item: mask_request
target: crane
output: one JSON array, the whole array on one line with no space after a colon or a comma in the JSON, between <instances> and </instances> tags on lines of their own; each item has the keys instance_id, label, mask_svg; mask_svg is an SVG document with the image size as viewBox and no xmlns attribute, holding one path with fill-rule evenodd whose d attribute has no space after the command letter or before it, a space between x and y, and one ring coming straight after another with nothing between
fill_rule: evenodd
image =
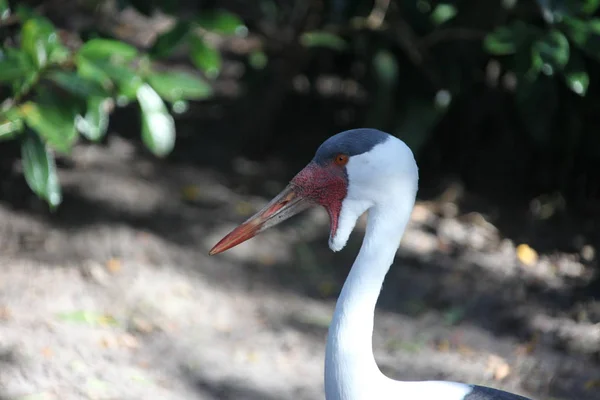
<instances>
[{"instance_id":1,"label":"crane","mask_svg":"<svg viewBox=\"0 0 600 400\"><path fill-rule=\"evenodd\" d=\"M377 365L372 348L372 340L375 308L384 279L392 263L414 206L418 187L418 169L413 153L403 141L387 133L375 129L361 128L341 132L329 138L319 147L310 163L295 176L286 188L259 211L224 237L210 250L209 255L220 253L247 240L313 205L323 206L330 217L329 248L337 252L344 247L358 219L363 213L368 212L366 232L359 252L340 293L327 336L324 379L326 400L531 400L522 396L484 386L442 381L395 381L383 374Z\"/></svg>"}]
</instances>

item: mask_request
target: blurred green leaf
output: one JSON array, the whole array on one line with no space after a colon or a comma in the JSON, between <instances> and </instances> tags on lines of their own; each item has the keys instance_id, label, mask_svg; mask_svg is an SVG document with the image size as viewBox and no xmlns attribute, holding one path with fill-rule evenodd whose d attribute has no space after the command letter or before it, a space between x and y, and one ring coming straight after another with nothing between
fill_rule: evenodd
<instances>
[{"instance_id":1,"label":"blurred green leaf","mask_svg":"<svg viewBox=\"0 0 600 400\"><path fill-rule=\"evenodd\" d=\"M77 133L75 127L75 113L73 109L68 106L57 101L53 104L40 104L32 102L27 102L20 107L21 113L24 117L26 124L44 138L50 146L57 150L65 153L69 152L77 137Z\"/></svg>"},{"instance_id":2,"label":"blurred green leaf","mask_svg":"<svg viewBox=\"0 0 600 400\"><path fill-rule=\"evenodd\" d=\"M573 18L565 19L565 23L564 27L566 32L574 43L589 56L595 58L597 61L600 60L600 19L595 18L585 21Z\"/></svg>"},{"instance_id":3,"label":"blurred green leaf","mask_svg":"<svg viewBox=\"0 0 600 400\"><path fill-rule=\"evenodd\" d=\"M201 38L194 36L190 38L191 50L190 57L195 66L204 72L206 76L212 79L216 78L220 72L222 63L222 59L219 50L209 45Z\"/></svg>"},{"instance_id":4,"label":"blurred green leaf","mask_svg":"<svg viewBox=\"0 0 600 400\"><path fill-rule=\"evenodd\" d=\"M22 27L21 36L21 44L23 49L31 58L37 67L41 68L45 66L49 60L49 56L53 49L58 45L58 36L50 22L43 18L33 18L26 21Z\"/></svg>"},{"instance_id":5,"label":"blurred green leaf","mask_svg":"<svg viewBox=\"0 0 600 400\"><path fill-rule=\"evenodd\" d=\"M55 63L59 64L67 61L69 58L71 54L69 50L63 45L61 43L57 43L52 49L49 59L50 63Z\"/></svg>"},{"instance_id":6,"label":"blurred green leaf","mask_svg":"<svg viewBox=\"0 0 600 400\"><path fill-rule=\"evenodd\" d=\"M391 116L395 112L394 107L395 102L393 101L396 91L399 73L398 59L387 49L383 48L378 50L372 60L372 66L374 73L374 84L375 82L373 101L370 107L367 117L367 125L382 129L387 129L387 124Z\"/></svg>"},{"instance_id":7,"label":"blurred green leaf","mask_svg":"<svg viewBox=\"0 0 600 400\"><path fill-rule=\"evenodd\" d=\"M27 71L26 70L27 74L24 78L13 81L13 91L15 96L22 96L26 94L38 81L39 76L40 76L39 72L34 70L35 71Z\"/></svg>"},{"instance_id":8,"label":"blurred green leaf","mask_svg":"<svg viewBox=\"0 0 600 400\"><path fill-rule=\"evenodd\" d=\"M378 78L378 80L384 83L384 85L392 85L397 80L399 72L398 62L394 55L388 51L384 50L379 50L373 58L373 66Z\"/></svg>"},{"instance_id":9,"label":"blurred green leaf","mask_svg":"<svg viewBox=\"0 0 600 400\"><path fill-rule=\"evenodd\" d=\"M87 107L85 116L77 115L76 120L76 127L80 133L90 140L96 142L102 139L106 133L108 127L109 115L112 99L103 97L90 97L87 101Z\"/></svg>"},{"instance_id":10,"label":"blurred green leaf","mask_svg":"<svg viewBox=\"0 0 600 400\"><path fill-rule=\"evenodd\" d=\"M532 25L529 25L521 21L516 21L510 25L501 27L488 34L484 39L484 49L489 53L495 55L506 55L513 54L527 47L527 52L530 52L529 47L535 38L540 35L540 29Z\"/></svg>"},{"instance_id":11,"label":"blurred green leaf","mask_svg":"<svg viewBox=\"0 0 600 400\"><path fill-rule=\"evenodd\" d=\"M248 29L241 19L236 15L224 10L212 10L210 11L202 11L201 14L196 21L199 26L209 31L227 35L234 34L240 36L246 36L248 32Z\"/></svg>"},{"instance_id":12,"label":"blurred green leaf","mask_svg":"<svg viewBox=\"0 0 600 400\"><path fill-rule=\"evenodd\" d=\"M119 65L115 65L110 63L104 63L103 68L107 74L116 84L118 88L118 94L130 100L134 99L139 88L143 83L143 79L131 69L127 67Z\"/></svg>"},{"instance_id":13,"label":"blurred green leaf","mask_svg":"<svg viewBox=\"0 0 600 400\"><path fill-rule=\"evenodd\" d=\"M563 30L572 41L579 46L584 46L590 32L589 25L583 20L576 18L569 18L564 18L564 23L560 25Z\"/></svg>"},{"instance_id":14,"label":"blurred green leaf","mask_svg":"<svg viewBox=\"0 0 600 400\"><path fill-rule=\"evenodd\" d=\"M530 46L520 46L517 52L514 56L515 71L517 75L521 80L534 81L538 76L543 66L541 59L537 53L533 54Z\"/></svg>"},{"instance_id":15,"label":"blurred green leaf","mask_svg":"<svg viewBox=\"0 0 600 400\"><path fill-rule=\"evenodd\" d=\"M55 209L62 201L62 195L57 173L54 157L40 138L35 132L28 130L22 139L21 146L22 164L25 178L28 185L35 194L45 200L49 205L51 209Z\"/></svg>"},{"instance_id":16,"label":"blurred green leaf","mask_svg":"<svg viewBox=\"0 0 600 400\"><path fill-rule=\"evenodd\" d=\"M444 323L448 326L453 326L460 322L464 317L466 313L466 311L464 307L460 307L456 306L458 307L453 307L445 311L443 319L444 319Z\"/></svg>"},{"instance_id":17,"label":"blurred green leaf","mask_svg":"<svg viewBox=\"0 0 600 400\"><path fill-rule=\"evenodd\" d=\"M171 102L184 99L189 100L199 100L206 99L212 96L213 92L212 87L202 79L191 74L183 72L171 71L173 72L157 73L148 76L148 81L155 91L164 99Z\"/></svg>"},{"instance_id":18,"label":"blurred green leaf","mask_svg":"<svg viewBox=\"0 0 600 400\"><path fill-rule=\"evenodd\" d=\"M532 48L532 56L535 58L539 57L539 61L534 61L534 63L541 63L541 69L548 75L552 75L557 70L562 70L569 60L570 49L568 40L562 32L555 30L551 30L534 44Z\"/></svg>"},{"instance_id":19,"label":"blurred green leaf","mask_svg":"<svg viewBox=\"0 0 600 400\"><path fill-rule=\"evenodd\" d=\"M175 125L172 117L169 113L163 101L153 88L149 84L144 84L137 90L137 96L140 106L142 114L142 140L153 154L159 157L165 156L171 152L174 147L175 141Z\"/></svg>"},{"instance_id":20,"label":"blurred green leaf","mask_svg":"<svg viewBox=\"0 0 600 400\"><path fill-rule=\"evenodd\" d=\"M80 323L85 323L89 325L116 325L117 323L116 319L113 316L92 311L77 310L77 311L58 313L58 318L65 321Z\"/></svg>"},{"instance_id":21,"label":"blurred green leaf","mask_svg":"<svg viewBox=\"0 0 600 400\"><path fill-rule=\"evenodd\" d=\"M60 42L60 38L51 22L47 19L36 15L31 15L24 22L21 32L21 47L28 55L36 67L41 68L50 63L60 63L66 61L70 54L68 49Z\"/></svg>"},{"instance_id":22,"label":"blurred green leaf","mask_svg":"<svg viewBox=\"0 0 600 400\"><path fill-rule=\"evenodd\" d=\"M545 19L551 22L559 22L564 18L580 16L584 14L592 15L597 9L600 4L600 0L556 0L552 1L544 0L538 0L538 3L542 9Z\"/></svg>"},{"instance_id":23,"label":"blurred green leaf","mask_svg":"<svg viewBox=\"0 0 600 400\"><path fill-rule=\"evenodd\" d=\"M338 51L342 51L346 49L347 45L346 41L339 36L335 34L329 32L321 31L312 31L308 32L305 32L301 35L300 40L301 44L306 47L323 47Z\"/></svg>"},{"instance_id":24,"label":"blurred green leaf","mask_svg":"<svg viewBox=\"0 0 600 400\"><path fill-rule=\"evenodd\" d=\"M434 9L431 14L431 18L435 25L440 25L455 17L457 13L456 7L450 4L442 4L437 5Z\"/></svg>"},{"instance_id":25,"label":"blurred green leaf","mask_svg":"<svg viewBox=\"0 0 600 400\"><path fill-rule=\"evenodd\" d=\"M0 141L12 139L18 135L22 131L24 126L22 118L18 110L14 108L10 108L4 112L0 116Z\"/></svg>"},{"instance_id":26,"label":"blurred green leaf","mask_svg":"<svg viewBox=\"0 0 600 400\"><path fill-rule=\"evenodd\" d=\"M108 90L112 89L114 86L112 81L110 77L102 68L103 67L96 62L78 54L75 58L76 65L78 74L82 77L88 79L96 81L98 83L104 88Z\"/></svg>"},{"instance_id":27,"label":"blurred green leaf","mask_svg":"<svg viewBox=\"0 0 600 400\"><path fill-rule=\"evenodd\" d=\"M18 17L20 21L25 22L31 18L33 18L37 17L37 15L32 8L26 5L22 4L22 2L18 2L16 7L14 11L15 13Z\"/></svg>"},{"instance_id":28,"label":"blurred green leaf","mask_svg":"<svg viewBox=\"0 0 600 400\"><path fill-rule=\"evenodd\" d=\"M11 13L10 7L8 3L8 0L0 0L0 21L3 21L10 17Z\"/></svg>"},{"instance_id":29,"label":"blurred green leaf","mask_svg":"<svg viewBox=\"0 0 600 400\"><path fill-rule=\"evenodd\" d=\"M582 59L576 53L572 53L568 63L564 70L564 77L568 86L572 91L581 96L585 96L589 85L589 77Z\"/></svg>"},{"instance_id":30,"label":"blurred green leaf","mask_svg":"<svg viewBox=\"0 0 600 400\"><path fill-rule=\"evenodd\" d=\"M87 79L72 71L56 70L47 74L46 77L64 89L77 96L85 98L92 96L107 96L108 94L100 84L93 80Z\"/></svg>"},{"instance_id":31,"label":"blurred green leaf","mask_svg":"<svg viewBox=\"0 0 600 400\"><path fill-rule=\"evenodd\" d=\"M494 55L507 55L512 54L516 51L517 45L514 30L509 27L501 27L485 36L484 42L484 47L487 52Z\"/></svg>"},{"instance_id":32,"label":"blurred green leaf","mask_svg":"<svg viewBox=\"0 0 600 400\"><path fill-rule=\"evenodd\" d=\"M116 63L124 63L132 61L138 54L138 52L136 48L128 44L116 40L104 39L92 39L81 46L78 52L78 54L92 60L110 60Z\"/></svg>"},{"instance_id":33,"label":"blurred green leaf","mask_svg":"<svg viewBox=\"0 0 600 400\"><path fill-rule=\"evenodd\" d=\"M587 20L576 18L565 18L561 27L575 45L577 47L596 60L600 60L600 19L594 18Z\"/></svg>"},{"instance_id":34,"label":"blurred green leaf","mask_svg":"<svg viewBox=\"0 0 600 400\"><path fill-rule=\"evenodd\" d=\"M180 21L174 25L172 29L159 35L149 52L151 56L158 58L165 57L169 55L175 51L179 45L183 43L187 38L190 31L190 26L188 22Z\"/></svg>"},{"instance_id":35,"label":"blurred green leaf","mask_svg":"<svg viewBox=\"0 0 600 400\"><path fill-rule=\"evenodd\" d=\"M585 13L589 14L593 14L597 11L600 6L600 0L583 0L583 4L581 6L581 10ZM581 4L581 0L571 0L573 1Z\"/></svg>"},{"instance_id":36,"label":"blurred green leaf","mask_svg":"<svg viewBox=\"0 0 600 400\"><path fill-rule=\"evenodd\" d=\"M267 56L263 51L259 50L253 50L249 55L249 63L253 68L257 69L261 69L265 68L268 62L268 58Z\"/></svg>"},{"instance_id":37,"label":"blurred green leaf","mask_svg":"<svg viewBox=\"0 0 600 400\"><path fill-rule=\"evenodd\" d=\"M6 50L0 50L0 82L14 82L18 80L23 79L30 74L35 73L35 67L25 53L19 50L7 48Z\"/></svg>"},{"instance_id":38,"label":"blurred green leaf","mask_svg":"<svg viewBox=\"0 0 600 400\"><path fill-rule=\"evenodd\" d=\"M79 75L87 79L93 80L99 83L105 88L109 89L116 85L118 90L117 94L131 100L135 98L137 90L143 83L143 79L130 67L125 65L117 64L107 60L97 59L90 59L80 54L76 57L76 61Z\"/></svg>"}]
</instances>

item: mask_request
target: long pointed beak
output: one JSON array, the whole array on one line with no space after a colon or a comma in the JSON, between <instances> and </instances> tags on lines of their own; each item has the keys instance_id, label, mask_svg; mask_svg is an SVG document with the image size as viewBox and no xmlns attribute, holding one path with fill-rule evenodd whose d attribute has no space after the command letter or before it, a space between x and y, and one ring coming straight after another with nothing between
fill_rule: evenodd
<instances>
[{"instance_id":1,"label":"long pointed beak","mask_svg":"<svg viewBox=\"0 0 600 400\"><path fill-rule=\"evenodd\" d=\"M259 233L275 225L276 225L310 207L315 204L305 197L299 195L293 184L290 184L279 194L273 199L262 209L232 231L222 239L210 250L209 254L214 255L225 251L242 243L255 236Z\"/></svg>"}]
</instances>

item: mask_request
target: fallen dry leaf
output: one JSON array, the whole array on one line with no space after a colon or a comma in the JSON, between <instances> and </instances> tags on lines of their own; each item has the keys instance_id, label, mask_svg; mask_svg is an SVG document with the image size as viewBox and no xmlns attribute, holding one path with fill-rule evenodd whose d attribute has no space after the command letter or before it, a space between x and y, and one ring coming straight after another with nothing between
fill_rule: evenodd
<instances>
[{"instance_id":1,"label":"fallen dry leaf","mask_svg":"<svg viewBox=\"0 0 600 400\"><path fill-rule=\"evenodd\" d=\"M585 385L585 389L588 390L599 388L600 388L600 380L594 379L586 381Z\"/></svg>"},{"instance_id":2,"label":"fallen dry leaf","mask_svg":"<svg viewBox=\"0 0 600 400\"><path fill-rule=\"evenodd\" d=\"M271 266L275 264L277 260L276 259L276 258L271 255L267 254L263 254L265 255L260 256L258 260L261 265L266 266Z\"/></svg>"},{"instance_id":3,"label":"fallen dry leaf","mask_svg":"<svg viewBox=\"0 0 600 400\"><path fill-rule=\"evenodd\" d=\"M130 334L122 334L118 339L119 344L124 347L131 349L136 349L139 347L139 343L138 339L134 336Z\"/></svg>"},{"instance_id":4,"label":"fallen dry leaf","mask_svg":"<svg viewBox=\"0 0 600 400\"><path fill-rule=\"evenodd\" d=\"M105 348L108 348L115 347L116 341L113 336L105 336L100 339L100 345Z\"/></svg>"},{"instance_id":5,"label":"fallen dry leaf","mask_svg":"<svg viewBox=\"0 0 600 400\"><path fill-rule=\"evenodd\" d=\"M222 333L230 333L232 332L232 328L231 325L225 322L217 322L213 324L213 327L218 331Z\"/></svg>"},{"instance_id":6,"label":"fallen dry leaf","mask_svg":"<svg viewBox=\"0 0 600 400\"><path fill-rule=\"evenodd\" d=\"M326 297L331 295L334 291L336 286L330 281L325 281L320 284L318 288L319 292L321 295Z\"/></svg>"},{"instance_id":7,"label":"fallen dry leaf","mask_svg":"<svg viewBox=\"0 0 600 400\"><path fill-rule=\"evenodd\" d=\"M133 326L136 331L142 333L146 333L146 334L150 333L154 330L154 326L148 321L144 319L137 317L133 317L131 322Z\"/></svg>"},{"instance_id":8,"label":"fallen dry leaf","mask_svg":"<svg viewBox=\"0 0 600 400\"><path fill-rule=\"evenodd\" d=\"M42 349L42 353L44 357L49 358L51 358L54 354L53 350L51 348L47 347L46 347Z\"/></svg>"},{"instance_id":9,"label":"fallen dry leaf","mask_svg":"<svg viewBox=\"0 0 600 400\"><path fill-rule=\"evenodd\" d=\"M436 347L437 347L438 351L444 352L448 352L450 349L450 343L448 340L444 339L438 343Z\"/></svg>"},{"instance_id":10,"label":"fallen dry leaf","mask_svg":"<svg viewBox=\"0 0 600 400\"><path fill-rule=\"evenodd\" d=\"M120 271L121 270L121 266L122 264L120 259L116 258L112 258L107 261L106 268L112 273L116 273Z\"/></svg>"},{"instance_id":11,"label":"fallen dry leaf","mask_svg":"<svg viewBox=\"0 0 600 400\"><path fill-rule=\"evenodd\" d=\"M4 320L5 321L11 319L12 315L12 314L9 308L5 306L0 306L0 320Z\"/></svg>"},{"instance_id":12,"label":"fallen dry leaf","mask_svg":"<svg viewBox=\"0 0 600 400\"><path fill-rule=\"evenodd\" d=\"M528 266L531 266L538 262L539 257L538 253L527 244L521 244L517 247L516 251L519 261Z\"/></svg>"},{"instance_id":13,"label":"fallen dry leaf","mask_svg":"<svg viewBox=\"0 0 600 400\"><path fill-rule=\"evenodd\" d=\"M194 185L185 185L181 190L181 196L183 200L192 202L198 199L200 194L200 189L198 186Z\"/></svg>"},{"instance_id":14,"label":"fallen dry leaf","mask_svg":"<svg viewBox=\"0 0 600 400\"><path fill-rule=\"evenodd\" d=\"M443 239L438 237L438 251L439 251L446 254L451 252L452 248L451 244L447 241Z\"/></svg>"},{"instance_id":15,"label":"fallen dry leaf","mask_svg":"<svg viewBox=\"0 0 600 400\"><path fill-rule=\"evenodd\" d=\"M508 363L502 358L496 355L490 355L488 361L487 371L492 373L495 380L500 381L506 378L510 373L511 369Z\"/></svg>"},{"instance_id":16,"label":"fallen dry leaf","mask_svg":"<svg viewBox=\"0 0 600 400\"><path fill-rule=\"evenodd\" d=\"M239 201L235 206L235 210L238 215L242 215L243 216L252 214L255 210L251 203L244 201Z\"/></svg>"},{"instance_id":17,"label":"fallen dry leaf","mask_svg":"<svg viewBox=\"0 0 600 400\"><path fill-rule=\"evenodd\" d=\"M462 345L462 344L458 346L458 352L464 356L471 356L475 354L475 350L465 345Z\"/></svg>"},{"instance_id":18,"label":"fallen dry leaf","mask_svg":"<svg viewBox=\"0 0 600 400\"><path fill-rule=\"evenodd\" d=\"M422 204L416 203L411 214L411 221L418 223L425 223L435 218L435 216L429 208Z\"/></svg>"},{"instance_id":19,"label":"fallen dry leaf","mask_svg":"<svg viewBox=\"0 0 600 400\"><path fill-rule=\"evenodd\" d=\"M522 344L517 347L516 352L519 355L528 355L534 352L538 342L538 335L534 335L528 342Z\"/></svg>"}]
</instances>

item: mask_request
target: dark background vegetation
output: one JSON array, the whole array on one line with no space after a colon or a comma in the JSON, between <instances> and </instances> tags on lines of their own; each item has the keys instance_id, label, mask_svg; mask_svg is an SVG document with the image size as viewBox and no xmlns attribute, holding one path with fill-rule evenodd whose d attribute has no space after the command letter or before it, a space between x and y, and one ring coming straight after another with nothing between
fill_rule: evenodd
<instances>
[{"instance_id":1,"label":"dark background vegetation","mask_svg":"<svg viewBox=\"0 0 600 400\"><path fill-rule=\"evenodd\" d=\"M593 252L600 238L597 229L600 194L600 91L600 0L476 0L436 1L420 0L242 1L102 0L0 1L0 186L0 201L11 208L47 218L54 223L76 223L82 199L68 185L61 189L60 172L78 168L71 158L72 149L98 146L109 149L110 139L118 136L134 146L137 158L161 166L186 165L217 170L228 184L244 195L273 195L266 181L284 182L305 164L321 141L339 131L359 127L380 128L406 141L415 153L421 172L419 199L456 202L462 215L473 211L485 215L514 245L525 243L541 255L571 254L591 272L561 292L530 285L527 290L540 291L556 309L572 311L584 303L593 309L600 298L600 272ZM186 223L174 217L153 220L151 216L139 225ZM109 211L97 209L97 220L120 218ZM589 312L586 322L600 324L600 312ZM237 161L260 166L254 175ZM493 330L507 329L503 319ZM591 359L600 357L600 341ZM152 94L139 90L145 82Z\"/></svg>"},{"instance_id":2,"label":"dark background vegetation","mask_svg":"<svg viewBox=\"0 0 600 400\"><path fill-rule=\"evenodd\" d=\"M524 207L535 199L534 208L544 204L558 212L545 213L544 222L560 222L564 215L588 222L573 229L595 242L593 219L598 211L600 143L596 114L599 103L596 89L600 56L600 19L596 19L598 4L595 0L583 1L361 1L301 2L265 0L250 5L242 1L194 1L112 2L93 1L1 2L7 8L0 33L5 47L2 81L5 139L41 136L64 159L77 139L73 117L85 109L81 102L90 97L122 100L105 105L111 124L91 133L79 129L85 138L104 143L108 132L137 140L141 128L134 88L126 82L136 75L152 84L174 112L178 144L166 160L191 162L228 168L228 160L235 155L262 162L273 156L287 160L291 170L300 166L319 143L332 133L355 127L367 126L382 129L404 139L415 152L421 169L421 192L424 197L435 195L448 179L459 179L466 189L498 202ZM77 62L77 48L86 42L100 37L138 46L136 53L116 62L121 69L108 75L109 88L98 94L74 79L70 87L48 75L57 69L71 73L63 79L86 78ZM67 54L41 67L32 66L32 82L9 51L21 48L22 58L28 58L26 44L19 43L23 20L37 16L48 18L39 24L56 30ZM64 120L53 120L54 128L28 119L19 106L36 99L41 103L77 103ZM159 13L176 17L176 24L144 26L117 17L129 6L145 17ZM11 181L14 163L21 155L19 140L2 142L2 179ZM188 72L181 80L154 81L148 72L171 69ZM165 156L171 152L175 129L166 131L167 143L163 149L143 140L156 155ZM33 184L43 199L53 185ZM541 250L566 246L563 240Z\"/></svg>"}]
</instances>

